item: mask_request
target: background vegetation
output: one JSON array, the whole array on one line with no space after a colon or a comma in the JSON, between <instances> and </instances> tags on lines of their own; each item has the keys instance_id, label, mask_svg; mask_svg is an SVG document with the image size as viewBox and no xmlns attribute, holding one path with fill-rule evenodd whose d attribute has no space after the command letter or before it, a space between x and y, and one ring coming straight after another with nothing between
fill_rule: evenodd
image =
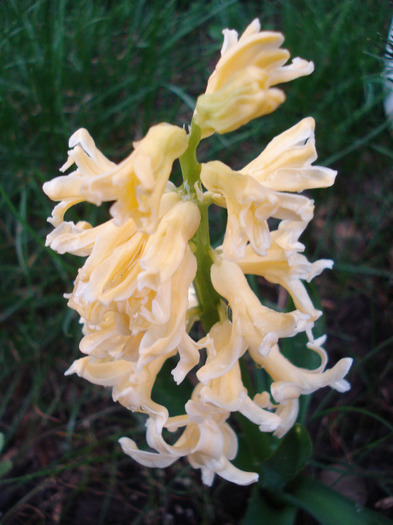
<instances>
[{"instance_id":1,"label":"background vegetation","mask_svg":"<svg viewBox=\"0 0 393 525\"><path fill-rule=\"evenodd\" d=\"M141 469L119 450L118 437L144 435L144 422L110 400L109 392L63 373L79 354L80 329L75 315L67 309L62 294L70 291L80 259L58 256L44 246L52 204L41 191L42 183L54 177L66 158L68 136L77 129L86 126L105 155L117 161L129 153L132 141L142 137L150 125L163 121L179 124L189 123L195 98L201 93L218 56L223 26L242 31L253 18L260 17L264 28L283 31L290 54L315 61L316 73L285 86L289 99L277 112L235 133L212 139L203 153L207 159L218 158L239 168L253 158L273 136L310 114L316 118L319 162L340 171L335 187L315 193L317 214L304 239L310 260L325 256L336 261L335 269L318 279L316 287L325 315L331 363L346 355L356 359L350 375L352 391L340 396L325 390L313 397L304 421L314 440L314 452L306 472L343 491L350 491L357 502L392 517L393 490L392 457L392 329L393 224L392 139L383 109L382 59L392 11L388 0L324 0L237 1L233 0L133 0L129 1L3 0L0 4L0 214L1 284L0 507L3 523L117 524L122 523L241 523L250 488L238 488L218 479L212 488L201 487L200 474L181 462L166 470ZM309 517L299 514L298 523L314 523ZM85 212L92 221L98 212L91 207ZM219 238L219 217L213 237Z\"/></svg>"}]
</instances>

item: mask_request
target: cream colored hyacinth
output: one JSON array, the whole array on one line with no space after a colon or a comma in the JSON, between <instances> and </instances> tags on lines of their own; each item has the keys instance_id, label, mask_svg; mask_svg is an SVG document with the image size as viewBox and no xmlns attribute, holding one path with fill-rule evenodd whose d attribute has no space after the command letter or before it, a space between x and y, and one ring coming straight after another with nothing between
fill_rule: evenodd
<instances>
[{"instance_id":1,"label":"cream colored hyacinth","mask_svg":"<svg viewBox=\"0 0 393 525\"><path fill-rule=\"evenodd\" d=\"M47 244L59 253L69 253L86 258L68 297L68 305L78 313L84 330L79 349L85 356L75 361L65 374L75 373L95 384L112 388L113 398L129 410L146 414L146 441L151 450L142 450L127 436L119 440L124 452L147 467L167 467L182 456L202 472L203 483L211 485L216 474L239 485L254 483L259 475L238 469L231 461L237 456L238 439L229 422L231 414L239 412L264 431L282 438L297 420L299 397L327 386L344 393L350 386L344 378L352 364L349 358L341 359L333 368L326 370L325 337L314 339L312 329L321 312L315 309L304 285L333 264L331 260L307 261L299 238L313 216L313 200L301 194L304 190L332 186L336 172L313 164L317 158L314 136L314 121L310 116L274 138L256 159L237 172L216 159L201 165L194 154L201 139L215 133L226 133L276 109L284 100L283 92L273 86L313 72L313 64L297 58L288 66L289 51L280 48L284 38L280 33L260 31L259 20L254 20L239 38L235 31L225 29L221 57L203 95L198 98L190 132L166 122L153 126L125 160L115 165L99 151L88 132L82 128L70 137L68 159L61 171L75 169L44 184L44 192L57 203L49 220L55 229L47 236ZM172 379L177 385L192 378L194 391L184 407L184 414L173 416L152 392L158 374L169 358L173 362ZM296 309L287 313L263 305L248 284L247 275L259 276L287 290ZM307 349L320 357L320 366L314 370L298 368L280 352L280 340L303 332L308 335ZM95 226L83 221L75 223L64 218L69 208L84 201L98 205L111 201L109 221ZM271 389L251 396L242 382L240 359L246 359L265 371L272 379ZM208 206L213 203L227 210L227 225L221 246L210 247ZM169 181L174 160L179 158L184 180L179 188ZM165 431L176 432L176 438L169 443ZM272 230L270 218L279 226Z\"/></svg>"}]
</instances>

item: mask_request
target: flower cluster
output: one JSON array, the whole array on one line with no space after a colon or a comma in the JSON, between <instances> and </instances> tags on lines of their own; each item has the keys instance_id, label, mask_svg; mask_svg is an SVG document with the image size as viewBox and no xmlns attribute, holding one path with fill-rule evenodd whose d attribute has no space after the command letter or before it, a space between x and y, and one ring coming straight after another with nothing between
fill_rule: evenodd
<instances>
[{"instance_id":1,"label":"flower cluster","mask_svg":"<svg viewBox=\"0 0 393 525\"><path fill-rule=\"evenodd\" d=\"M313 164L316 159L313 118L306 118L271 141L257 158L237 172L218 160L199 164L194 153L201 139L215 133L226 133L274 110L284 99L283 91L273 86L313 72L313 64L297 58L288 66L289 51L281 48L283 37L279 32L261 32L258 19L251 23L240 38L234 30L225 30L221 57L203 95L198 98L190 131L165 123L153 126L125 160L116 165L102 154L84 128L71 135L67 162L60 170L64 172L75 164L75 170L44 184L44 192L53 200L58 201L49 220L55 228L47 237L47 245L61 254L66 252L86 258L68 297L68 305L78 313L84 330L79 350L86 356L75 361L65 374L75 373L93 383L112 388L113 399L130 410L147 414L146 439L152 451L140 450L134 441L124 436L119 442L124 452L143 465L151 467L166 467L185 455L193 467L201 469L203 481L210 486L216 474L241 486L257 481L257 473L241 471L231 463L237 454L238 440L228 421L233 412L239 412L258 426L261 432L271 432L281 438L296 422L300 397L327 385L342 392L350 387L344 378L352 362L346 357L326 371L327 356L323 346L326 337L314 339L312 329L321 312L315 309L304 284L332 265L332 260L307 261L299 238L313 216L313 201L300 193L307 189L331 186L336 172ZM171 375L178 385L192 374L196 385L182 415L172 416L159 399L152 399L152 392L158 373L170 358L177 358ZM285 313L263 305L250 287L246 275L259 276L286 289L296 309ZM320 366L312 371L295 366L280 352L279 339L292 337L301 332L308 334L307 349L320 355ZM112 202L109 221L95 226L83 221L76 223L63 219L68 209L81 202L93 203ZM242 355L266 371L272 379L270 390L251 396L241 380L240 361ZM227 225L221 246L210 247L207 209L213 203L227 210ZM179 159L185 182L179 188L169 181L175 159ZM191 337L190 330L198 322L206 332L199 337ZM175 433L174 443L168 442L167 431Z\"/></svg>"}]
</instances>

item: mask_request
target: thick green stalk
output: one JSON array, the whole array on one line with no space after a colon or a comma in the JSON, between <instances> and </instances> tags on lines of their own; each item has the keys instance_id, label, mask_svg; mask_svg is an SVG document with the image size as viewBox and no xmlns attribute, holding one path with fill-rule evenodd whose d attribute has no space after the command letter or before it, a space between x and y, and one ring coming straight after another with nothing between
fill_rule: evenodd
<instances>
[{"instance_id":1,"label":"thick green stalk","mask_svg":"<svg viewBox=\"0 0 393 525\"><path fill-rule=\"evenodd\" d=\"M210 270L213 263L212 250L210 243L208 212L208 204L201 204L199 207L201 214L201 223L193 239L196 247L195 254L197 261L197 271L194 283L195 289L201 309L201 313L200 317L203 328L207 333L214 324L220 319L219 315L220 297L212 285L210 274Z\"/></svg>"},{"instance_id":2,"label":"thick green stalk","mask_svg":"<svg viewBox=\"0 0 393 525\"><path fill-rule=\"evenodd\" d=\"M194 198L199 208L201 216L201 221L198 229L193 239L194 251L197 261L197 272L194 281L194 285L201 311L200 318L204 329L207 333L213 325L219 320L219 314L220 296L215 290L211 282L210 273L210 269L213 262L212 254L213 252L210 243L208 209L209 204L198 198L196 187L200 180L201 165L197 161L196 151L201 139L201 131L198 125L192 121L187 151L179 158L183 177L183 182L182 191Z\"/></svg>"}]
</instances>

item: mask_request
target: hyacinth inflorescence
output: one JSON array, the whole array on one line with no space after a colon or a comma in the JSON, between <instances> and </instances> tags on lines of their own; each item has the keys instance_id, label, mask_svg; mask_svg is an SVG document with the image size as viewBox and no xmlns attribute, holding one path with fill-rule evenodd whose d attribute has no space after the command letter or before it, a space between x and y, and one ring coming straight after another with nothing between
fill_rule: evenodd
<instances>
[{"instance_id":1,"label":"hyacinth inflorescence","mask_svg":"<svg viewBox=\"0 0 393 525\"><path fill-rule=\"evenodd\" d=\"M124 436L119 441L124 452L146 467L166 467L185 456L194 468L201 468L203 483L211 485L216 474L242 486L257 481L257 473L242 471L230 463L237 455L238 438L228 421L231 414L238 411L264 431L282 438L296 422L300 397L327 385L343 393L350 387L344 377L352 364L349 358L341 359L332 369L326 369L325 337L314 339L312 329L321 312L315 309L304 284L333 264L331 260L308 261L298 240L313 216L313 200L299 193L308 189L332 186L336 172L313 164L316 159L313 118L306 118L273 139L258 157L237 172L216 159L199 165L195 152L200 141L214 133L226 133L275 110L284 100L284 93L276 85L313 72L313 64L297 57L288 65L289 52L281 47L283 35L260 30L259 20L253 20L239 39L236 31L226 29L220 58L204 92L198 99L189 131L164 122L153 126L125 160L115 165L99 151L88 132L82 128L70 137L68 159L61 172L75 165L77 169L44 184L44 192L58 202L49 221L55 228L47 237L47 244L61 254L66 252L86 258L68 297L68 305L78 313L84 329L80 349L86 356L76 360L65 374L75 373L93 383L112 388L113 399L132 411L146 414L146 441L152 451L140 450L134 441ZM151 395L156 379L166 360L176 357L172 378L178 385L192 374L195 386L182 415L171 416L167 408ZM296 309L286 313L262 305L250 287L246 275L259 276L286 289ZM309 351L318 353L321 365L312 371L295 366L280 352L279 339L292 337L301 332L307 333ZM63 219L68 209L84 201L98 205L112 201L109 221L95 226L83 221L75 223ZM242 381L239 360L245 355L272 378L271 387L251 398ZM212 248L209 239L208 206L213 203L227 210L227 223L222 245ZM174 161L179 158L184 182L179 188L169 181ZM200 337L191 337L190 330L197 323L205 329ZM174 443L168 443L166 430L175 433ZM270 218L279 226L272 230Z\"/></svg>"}]
</instances>

